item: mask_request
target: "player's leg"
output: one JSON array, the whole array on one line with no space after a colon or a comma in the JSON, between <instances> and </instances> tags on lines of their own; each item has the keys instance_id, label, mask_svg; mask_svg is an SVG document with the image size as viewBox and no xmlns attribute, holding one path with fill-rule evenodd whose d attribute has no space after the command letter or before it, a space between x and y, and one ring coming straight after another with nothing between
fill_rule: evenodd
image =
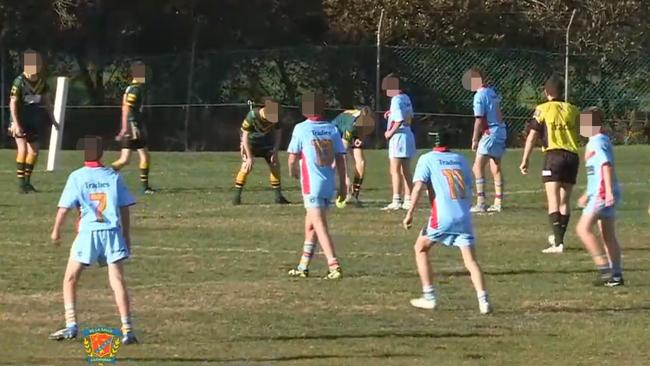
<instances>
[{"instance_id":1,"label":"player's leg","mask_svg":"<svg viewBox=\"0 0 650 366\"><path fill-rule=\"evenodd\" d=\"M563 248L560 207L561 197L561 183L556 181L550 181L545 183L545 189L547 198L548 212L549 220L553 234L548 239L550 246L549 248L543 250L544 253L563 253Z\"/></svg>"},{"instance_id":2,"label":"player's leg","mask_svg":"<svg viewBox=\"0 0 650 366\"><path fill-rule=\"evenodd\" d=\"M580 218L576 227L576 233L581 240L585 248L591 256L599 272L602 281L607 281L611 274L609 260L603 245L597 236L593 233L592 229L598 220L598 216L590 211L592 211L588 204Z\"/></svg>"},{"instance_id":3,"label":"player's leg","mask_svg":"<svg viewBox=\"0 0 650 366\"><path fill-rule=\"evenodd\" d=\"M235 193L232 201L233 205L237 205L241 204L241 197L243 189L246 183L248 174L252 171L252 166L248 167L246 163L247 157L246 159L245 151L242 144L240 144L240 152L242 160L239 171L237 172L235 180Z\"/></svg>"},{"instance_id":4,"label":"player's leg","mask_svg":"<svg viewBox=\"0 0 650 366\"><path fill-rule=\"evenodd\" d=\"M326 204L324 203L319 207L313 207L307 208L307 215L312 225L319 243L327 260L328 268L328 273L325 279L337 279L341 278L342 272L337 258L333 241L330 234L326 217Z\"/></svg>"},{"instance_id":5,"label":"player's leg","mask_svg":"<svg viewBox=\"0 0 650 366\"><path fill-rule=\"evenodd\" d=\"M352 154L354 161L354 177L352 185L352 195L357 202L359 202L359 196L362 186L365 173L365 166L366 162L363 148L360 147L352 149Z\"/></svg>"},{"instance_id":6,"label":"player's leg","mask_svg":"<svg viewBox=\"0 0 650 366\"><path fill-rule=\"evenodd\" d=\"M269 167L270 172L269 179L270 184L275 196L275 204L286 204L291 203L282 195L281 186L281 169L279 159L271 160L272 152L273 151L269 151L265 156L265 160Z\"/></svg>"},{"instance_id":7,"label":"player's leg","mask_svg":"<svg viewBox=\"0 0 650 366\"><path fill-rule=\"evenodd\" d=\"M76 290L77 284L85 265L75 260L72 255L71 255L68 261L62 285L65 314L65 327L49 335L49 339L56 340L63 340L76 338L78 331L75 308L76 308Z\"/></svg>"},{"instance_id":8,"label":"player's leg","mask_svg":"<svg viewBox=\"0 0 650 366\"><path fill-rule=\"evenodd\" d=\"M390 158L390 170L392 190L392 202L387 206L383 208L386 210L399 210L402 204L401 195L403 184L403 177L401 171L401 162L399 158Z\"/></svg>"},{"instance_id":9,"label":"player's leg","mask_svg":"<svg viewBox=\"0 0 650 366\"><path fill-rule=\"evenodd\" d=\"M112 168L117 171L121 170L124 167L129 164L130 160L131 153L131 149L127 147L124 147L124 143L123 142L123 146L120 152L120 156L118 159L111 163Z\"/></svg>"},{"instance_id":10,"label":"player's leg","mask_svg":"<svg viewBox=\"0 0 650 366\"><path fill-rule=\"evenodd\" d=\"M401 167L400 171L403 178L404 190L404 202L401 208L406 210L410 209L411 205L411 194L413 187L412 173L410 167L410 157L401 159Z\"/></svg>"},{"instance_id":11,"label":"player's leg","mask_svg":"<svg viewBox=\"0 0 650 366\"><path fill-rule=\"evenodd\" d=\"M309 271L309 266L315 253L316 248L317 244L317 238L315 230L313 225L308 214L305 214L305 237L302 254L298 265L296 268L292 269L288 272L289 276L295 277L299 277L303 278L308 277Z\"/></svg>"},{"instance_id":12,"label":"player's leg","mask_svg":"<svg viewBox=\"0 0 650 366\"><path fill-rule=\"evenodd\" d=\"M39 142L35 137L34 139L28 138L26 144L27 148L27 152L25 160L25 168L24 173L25 179L25 188L27 191L36 192L35 188L31 185L31 178L34 168L36 164L39 151Z\"/></svg>"},{"instance_id":13,"label":"player's leg","mask_svg":"<svg viewBox=\"0 0 650 366\"><path fill-rule=\"evenodd\" d=\"M136 150L138 151L140 164L139 162L140 175L141 189L142 193L147 194L152 194L156 192L150 187L149 182L149 173L151 162L151 157L149 151L147 147L142 146Z\"/></svg>"},{"instance_id":14,"label":"player's leg","mask_svg":"<svg viewBox=\"0 0 650 366\"><path fill-rule=\"evenodd\" d=\"M476 292L480 311L483 315L491 312L491 307L489 301L488 294L485 285L484 275L476 259L476 255L474 245L462 245L464 246L459 246L465 267L470 273L470 277L474 288Z\"/></svg>"},{"instance_id":15,"label":"player's leg","mask_svg":"<svg viewBox=\"0 0 650 366\"><path fill-rule=\"evenodd\" d=\"M27 155L27 143L26 138L23 137L19 138L15 138L17 148L16 155L16 164L17 168L16 173L18 180L18 188L20 193L26 193L25 184L25 163Z\"/></svg>"},{"instance_id":16,"label":"player's leg","mask_svg":"<svg viewBox=\"0 0 650 366\"><path fill-rule=\"evenodd\" d=\"M485 168L489 160L489 156L484 155L477 151L474 163L472 169L474 175L476 188L476 197L477 197L475 206L471 208L471 212L485 212L487 209L485 193L485 178L484 174Z\"/></svg>"},{"instance_id":17,"label":"player's leg","mask_svg":"<svg viewBox=\"0 0 650 366\"><path fill-rule=\"evenodd\" d=\"M615 218L613 214L611 217L601 217L598 224L605 245L605 249L609 258L611 273L611 278L606 283L607 286L614 287L619 286L624 284L622 269L621 249L616 235L615 226Z\"/></svg>"},{"instance_id":18,"label":"player's leg","mask_svg":"<svg viewBox=\"0 0 650 366\"><path fill-rule=\"evenodd\" d=\"M435 290L433 286L433 274L431 270L428 255L430 248L434 243L423 233L421 233L414 244L414 253L416 265L422 288L422 297L410 300L411 305L418 308L427 309L434 309L436 306L436 297Z\"/></svg>"},{"instance_id":19,"label":"player's leg","mask_svg":"<svg viewBox=\"0 0 650 366\"><path fill-rule=\"evenodd\" d=\"M560 190L560 200L558 209L560 213L560 232L561 236L559 242L564 244L564 239L570 219L571 209L571 199L573 188L573 184L562 183Z\"/></svg>"},{"instance_id":20,"label":"player's leg","mask_svg":"<svg viewBox=\"0 0 650 366\"><path fill-rule=\"evenodd\" d=\"M494 183L495 194L494 198L494 202L492 206L488 207L488 211L493 212L501 212L502 208L503 191L503 187L502 166L500 158L490 157L489 160L490 168L492 175Z\"/></svg>"},{"instance_id":21,"label":"player's leg","mask_svg":"<svg viewBox=\"0 0 650 366\"><path fill-rule=\"evenodd\" d=\"M121 328L123 336L122 341L124 344L137 343L133 330L131 315L130 302L123 270L123 261L113 262L108 264L108 271L109 281L114 294L115 299L122 325Z\"/></svg>"}]
</instances>

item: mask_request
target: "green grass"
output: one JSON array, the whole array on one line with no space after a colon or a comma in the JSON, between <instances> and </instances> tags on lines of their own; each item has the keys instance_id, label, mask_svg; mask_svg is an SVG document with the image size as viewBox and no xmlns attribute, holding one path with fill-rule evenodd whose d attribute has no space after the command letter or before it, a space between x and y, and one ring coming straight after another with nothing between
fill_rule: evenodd
<instances>
[{"instance_id":1,"label":"green grass","mask_svg":"<svg viewBox=\"0 0 650 366\"><path fill-rule=\"evenodd\" d=\"M403 213L386 213L377 209L389 196L385 151L369 151L367 176L361 197L373 204L364 209L331 210L330 223L346 278L336 283L318 279L326 270L322 256L316 257L312 272L316 278L290 280L284 273L297 262L302 245L303 207L297 204L286 207L271 205L272 193L266 188L268 173L262 160L257 161L240 207L230 207L232 179L240 159L235 153L153 153L152 184L162 191L154 196L140 196L133 217L133 256L126 268L140 344L119 349L119 365L271 364L314 365L644 365L649 361L648 334L650 327L650 257L647 207L650 190L649 146L617 148L617 167L624 194L618 227L624 255L627 285L619 290L591 287L595 275L591 261L572 232L579 211L575 211L567 241L569 249L564 255L541 255L549 231L539 176L521 177L517 168L521 151L511 150L504 160L507 185L506 211L499 215L476 217L478 250L496 312L488 317L478 315L475 295L456 249L434 249L432 261L440 294L439 308L433 312L412 310L407 301L420 292L411 249L418 231L406 232L399 227ZM83 365L85 356L81 342L48 342L47 334L62 325L63 308L60 287L70 243L74 239L72 219L67 222L63 248L53 248L48 241L56 204L68 173L79 165L80 152L64 152L62 170L44 174L45 152L33 180L40 194L16 195L12 150L1 150L0 155L0 341L0 364ZM92 268L81 277L77 315L83 326L120 326L104 269ZM285 175L283 183L289 200L301 202L297 184ZM124 171L129 186L136 190L138 176L135 163ZM541 154L537 153L531 171L539 171ZM423 224L427 214L423 206L416 219ZM109 152L106 161L116 158L116 152Z\"/></svg>"}]
</instances>

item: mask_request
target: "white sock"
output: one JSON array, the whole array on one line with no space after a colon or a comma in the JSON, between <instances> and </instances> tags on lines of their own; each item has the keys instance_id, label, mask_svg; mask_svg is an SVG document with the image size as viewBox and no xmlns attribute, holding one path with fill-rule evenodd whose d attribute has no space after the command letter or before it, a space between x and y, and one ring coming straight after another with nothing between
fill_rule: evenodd
<instances>
[{"instance_id":1,"label":"white sock","mask_svg":"<svg viewBox=\"0 0 650 366\"><path fill-rule=\"evenodd\" d=\"M477 292L477 297L479 302L482 303L488 302L488 295L487 291L479 291L481 292Z\"/></svg>"}]
</instances>

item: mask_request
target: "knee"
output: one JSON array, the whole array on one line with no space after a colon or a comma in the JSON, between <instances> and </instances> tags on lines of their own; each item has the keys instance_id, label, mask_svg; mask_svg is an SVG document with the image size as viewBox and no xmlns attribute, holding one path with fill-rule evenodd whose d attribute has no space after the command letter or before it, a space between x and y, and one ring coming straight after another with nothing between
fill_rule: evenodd
<instances>
[{"instance_id":1,"label":"knee","mask_svg":"<svg viewBox=\"0 0 650 366\"><path fill-rule=\"evenodd\" d=\"M427 253L429 248L429 245L423 240L420 239L416 241L413 248L416 255L422 253Z\"/></svg>"},{"instance_id":2,"label":"knee","mask_svg":"<svg viewBox=\"0 0 650 366\"><path fill-rule=\"evenodd\" d=\"M464 264L467 270L471 272L473 272L479 269L479 265L478 262L474 259L466 259L468 260L464 260Z\"/></svg>"},{"instance_id":3,"label":"knee","mask_svg":"<svg viewBox=\"0 0 650 366\"><path fill-rule=\"evenodd\" d=\"M79 275L76 273L66 273L64 277L63 284L64 286L69 285L76 285L77 281L78 283Z\"/></svg>"}]
</instances>

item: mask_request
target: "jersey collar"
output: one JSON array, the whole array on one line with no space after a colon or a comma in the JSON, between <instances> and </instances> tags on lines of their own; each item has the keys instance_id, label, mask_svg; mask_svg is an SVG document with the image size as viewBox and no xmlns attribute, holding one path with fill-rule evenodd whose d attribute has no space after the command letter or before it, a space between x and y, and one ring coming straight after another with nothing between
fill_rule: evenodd
<instances>
[{"instance_id":1,"label":"jersey collar","mask_svg":"<svg viewBox=\"0 0 650 366\"><path fill-rule=\"evenodd\" d=\"M94 168L103 167L102 163L99 161L85 161L84 163L84 167Z\"/></svg>"},{"instance_id":2,"label":"jersey collar","mask_svg":"<svg viewBox=\"0 0 650 366\"><path fill-rule=\"evenodd\" d=\"M434 146L433 151L438 152L448 152L450 151L448 147L435 147Z\"/></svg>"},{"instance_id":3,"label":"jersey collar","mask_svg":"<svg viewBox=\"0 0 650 366\"><path fill-rule=\"evenodd\" d=\"M310 115L306 118L310 121L322 121L324 120L322 116L318 115Z\"/></svg>"}]
</instances>

